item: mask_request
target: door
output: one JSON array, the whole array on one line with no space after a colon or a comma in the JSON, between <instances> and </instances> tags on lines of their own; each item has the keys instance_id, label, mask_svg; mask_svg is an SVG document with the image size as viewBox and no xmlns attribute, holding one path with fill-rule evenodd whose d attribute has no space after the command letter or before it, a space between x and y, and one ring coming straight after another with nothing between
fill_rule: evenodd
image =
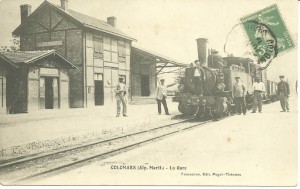
<instances>
[{"instance_id":1,"label":"door","mask_svg":"<svg viewBox=\"0 0 300 189\"><path fill-rule=\"evenodd\" d=\"M99 106L104 105L104 90L103 75L101 74L95 74L94 77L94 81L95 91L94 96L95 94L95 106Z\"/></svg>"},{"instance_id":2,"label":"door","mask_svg":"<svg viewBox=\"0 0 300 189\"><path fill-rule=\"evenodd\" d=\"M95 105L97 106L104 105L104 94L103 85L103 81L97 80L95 80Z\"/></svg>"},{"instance_id":3,"label":"door","mask_svg":"<svg viewBox=\"0 0 300 189\"><path fill-rule=\"evenodd\" d=\"M53 78L52 86L53 90L53 109L58 109L59 107L59 85L58 81L59 83L59 78Z\"/></svg>"},{"instance_id":4,"label":"door","mask_svg":"<svg viewBox=\"0 0 300 189\"><path fill-rule=\"evenodd\" d=\"M54 77L41 77L40 80L40 109L55 109L59 108L59 79Z\"/></svg>"},{"instance_id":5,"label":"door","mask_svg":"<svg viewBox=\"0 0 300 189\"><path fill-rule=\"evenodd\" d=\"M149 82L149 76L145 75L142 75L141 78L141 96L148 96L150 95Z\"/></svg>"},{"instance_id":6,"label":"door","mask_svg":"<svg viewBox=\"0 0 300 189\"><path fill-rule=\"evenodd\" d=\"M39 93L39 99L40 109L45 109L45 77L40 77L40 82L39 86L40 84Z\"/></svg>"},{"instance_id":7,"label":"door","mask_svg":"<svg viewBox=\"0 0 300 189\"><path fill-rule=\"evenodd\" d=\"M53 109L54 101L54 97L53 82L53 78L49 77L45 77L45 109Z\"/></svg>"}]
</instances>

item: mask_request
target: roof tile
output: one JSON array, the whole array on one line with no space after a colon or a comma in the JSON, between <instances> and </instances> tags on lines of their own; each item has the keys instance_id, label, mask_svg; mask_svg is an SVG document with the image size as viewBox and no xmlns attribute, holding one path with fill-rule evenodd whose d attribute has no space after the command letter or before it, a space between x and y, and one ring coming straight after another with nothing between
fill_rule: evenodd
<instances>
[{"instance_id":1,"label":"roof tile","mask_svg":"<svg viewBox=\"0 0 300 189\"><path fill-rule=\"evenodd\" d=\"M25 63L31 60L49 53L55 50L50 50L48 51L26 51L8 52L3 52L2 54L14 63L16 64L21 63Z\"/></svg>"},{"instance_id":2,"label":"roof tile","mask_svg":"<svg viewBox=\"0 0 300 189\"><path fill-rule=\"evenodd\" d=\"M67 10L69 11L64 11L60 6L50 3L52 5L69 15L80 22L86 27L91 27L94 29L98 29L102 31L117 35L131 40L136 40L128 35L117 28L112 26L108 23L106 22L90 16L86 15L70 9Z\"/></svg>"}]
</instances>

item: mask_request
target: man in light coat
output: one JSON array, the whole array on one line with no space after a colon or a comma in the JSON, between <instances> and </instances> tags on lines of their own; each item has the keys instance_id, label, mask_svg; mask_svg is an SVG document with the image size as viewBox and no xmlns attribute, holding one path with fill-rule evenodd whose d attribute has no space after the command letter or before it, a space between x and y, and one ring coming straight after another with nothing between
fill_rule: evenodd
<instances>
[{"instance_id":1,"label":"man in light coat","mask_svg":"<svg viewBox=\"0 0 300 189\"><path fill-rule=\"evenodd\" d=\"M263 94L265 92L265 88L264 84L258 76L256 79L256 82L253 83L253 111L250 113L256 113L257 108L258 106L258 110L260 114L262 111Z\"/></svg>"},{"instance_id":2,"label":"man in light coat","mask_svg":"<svg viewBox=\"0 0 300 189\"><path fill-rule=\"evenodd\" d=\"M117 116L115 117L119 117L120 116L121 108L121 104L122 102L123 110L123 117L127 117L127 106L126 101L127 87L125 83L124 84L124 80L125 79L121 78L119 79L119 83L116 90L115 91L116 95L115 96L117 103Z\"/></svg>"},{"instance_id":3,"label":"man in light coat","mask_svg":"<svg viewBox=\"0 0 300 189\"><path fill-rule=\"evenodd\" d=\"M235 77L236 82L233 87L233 91L234 99L236 104L236 108L238 115L240 115L242 110L244 115L246 115L246 110L247 112L245 100L246 89L243 83L241 82L240 81L240 77Z\"/></svg>"},{"instance_id":4,"label":"man in light coat","mask_svg":"<svg viewBox=\"0 0 300 189\"><path fill-rule=\"evenodd\" d=\"M156 93L156 99L158 106L158 113L160 116L161 112L161 104L163 104L165 112L166 115L170 115L167 105L166 98L167 98L166 87L164 84L165 80L163 79L161 79L157 88Z\"/></svg>"}]
</instances>

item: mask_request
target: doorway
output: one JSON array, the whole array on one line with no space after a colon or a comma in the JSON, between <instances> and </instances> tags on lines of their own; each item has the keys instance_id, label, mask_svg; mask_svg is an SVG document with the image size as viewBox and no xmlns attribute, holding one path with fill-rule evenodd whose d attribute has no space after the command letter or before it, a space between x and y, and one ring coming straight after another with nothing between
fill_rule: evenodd
<instances>
[{"instance_id":1,"label":"doorway","mask_svg":"<svg viewBox=\"0 0 300 189\"><path fill-rule=\"evenodd\" d=\"M53 109L53 86L52 88L53 84L53 78L49 77L46 77L45 80L45 109Z\"/></svg>"},{"instance_id":2,"label":"doorway","mask_svg":"<svg viewBox=\"0 0 300 189\"><path fill-rule=\"evenodd\" d=\"M59 89L58 78L54 77L41 77L40 80L40 108L43 109L55 109L59 108Z\"/></svg>"},{"instance_id":3,"label":"doorway","mask_svg":"<svg viewBox=\"0 0 300 189\"><path fill-rule=\"evenodd\" d=\"M95 74L94 82L95 90L95 106L99 106L104 105L104 90L103 79L103 75L101 74Z\"/></svg>"},{"instance_id":4,"label":"doorway","mask_svg":"<svg viewBox=\"0 0 300 189\"><path fill-rule=\"evenodd\" d=\"M150 96L150 91L149 86L150 88L149 83L149 76L145 75L142 75L141 78L141 96Z\"/></svg>"}]
</instances>

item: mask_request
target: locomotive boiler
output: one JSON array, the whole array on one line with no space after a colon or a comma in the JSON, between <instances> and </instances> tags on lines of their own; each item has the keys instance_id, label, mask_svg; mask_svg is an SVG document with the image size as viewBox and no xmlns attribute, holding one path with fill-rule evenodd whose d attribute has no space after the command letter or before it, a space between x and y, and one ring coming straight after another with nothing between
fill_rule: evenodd
<instances>
[{"instance_id":1,"label":"locomotive boiler","mask_svg":"<svg viewBox=\"0 0 300 189\"><path fill-rule=\"evenodd\" d=\"M178 88L178 91L173 99L173 102L178 102L178 110L185 115L193 115L202 118L213 117L218 118L235 112L235 105L232 92L235 77L240 77L244 84L246 89L246 102L251 105L252 84L257 76L264 80L265 72L259 70L257 65L253 64L252 60L248 58L236 57L223 57L219 55L217 51L210 51L210 55L207 55L208 51L207 46L207 39L197 38L198 59L187 68L185 68L184 75L180 80L180 84Z\"/></svg>"}]
</instances>

